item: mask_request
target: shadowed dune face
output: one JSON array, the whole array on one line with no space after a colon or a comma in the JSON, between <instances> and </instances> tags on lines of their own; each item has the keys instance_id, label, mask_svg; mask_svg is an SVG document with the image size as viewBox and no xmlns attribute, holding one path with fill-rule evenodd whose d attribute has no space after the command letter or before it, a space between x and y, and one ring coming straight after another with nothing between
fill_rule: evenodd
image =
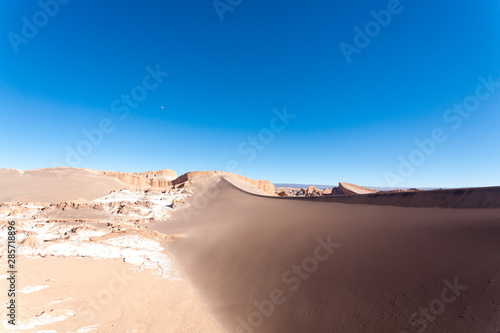
<instances>
[{"instance_id":1,"label":"shadowed dune face","mask_svg":"<svg viewBox=\"0 0 500 333\"><path fill-rule=\"evenodd\" d=\"M277 199L256 196L241 191L226 181L220 181L218 194L203 208L198 208L198 214L189 214L188 210L176 214L173 221L155 225L158 230L169 233L182 231L187 236L171 243L170 251L177 257L178 263L226 327L233 332L413 332L425 326L428 332L495 332L500 329L500 316L497 310L500 306L500 209L410 208ZM189 200L196 200L196 194Z\"/></svg>"}]
</instances>

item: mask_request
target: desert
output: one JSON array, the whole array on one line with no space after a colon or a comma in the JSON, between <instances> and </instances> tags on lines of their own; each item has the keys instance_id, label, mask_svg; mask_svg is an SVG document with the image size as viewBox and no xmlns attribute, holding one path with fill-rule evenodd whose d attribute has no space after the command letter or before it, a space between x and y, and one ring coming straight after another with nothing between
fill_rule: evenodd
<instances>
[{"instance_id":1,"label":"desert","mask_svg":"<svg viewBox=\"0 0 500 333\"><path fill-rule=\"evenodd\" d=\"M0 139L0 332L38 333L500 333L500 4L498 0L460 1L366 0L303 1L223 0L188 1L60 0L13 1L0 1Z\"/></svg>"},{"instance_id":2,"label":"desert","mask_svg":"<svg viewBox=\"0 0 500 333\"><path fill-rule=\"evenodd\" d=\"M29 170L0 170L0 187L17 189L3 194L1 206L2 269L7 271L7 221L16 220L19 274L16 289L18 309L16 330L20 332L271 332L338 331L351 332L414 331L493 332L498 329L499 287L500 188L486 188L424 191L380 192L345 183L339 187L350 194L280 197L270 182L254 180L225 172L192 172L161 183L155 182L155 177L164 177L161 172L126 177L120 173L70 168ZM8 289L8 275L3 275L1 289ZM8 320L2 319L3 329L9 330ZM352 193L355 188L362 194Z\"/></svg>"}]
</instances>

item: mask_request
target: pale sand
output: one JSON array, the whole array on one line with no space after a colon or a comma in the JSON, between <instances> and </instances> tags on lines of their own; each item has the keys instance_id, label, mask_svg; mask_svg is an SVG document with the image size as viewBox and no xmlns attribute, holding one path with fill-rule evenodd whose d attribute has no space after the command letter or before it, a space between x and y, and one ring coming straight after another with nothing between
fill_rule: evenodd
<instances>
[{"instance_id":1,"label":"pale sand","mask_svg":"<svg viewBox=\"0 0 500 333\"><path fill-rule=\"evenodd\" d=\"M53 202L70 201L78 199L92 200L105 195L114 190L126 187L126 185L118 180L112 177L100 174L95 174L83 169L71 168L47 168L42 169L23 171L12 169L0 169L0 202Z\"/></svg>"},{"instance_id":2,"label":"pale sand","mask_svg":"<svg viewBox=\"0 0 500 333\"><path fill-rule=\"evenodd\" d=\"M0 185L5 186L1 193L4 201L24 201L24 204L14 202L0 205L0 289L4 291L0 300L7 303L7 228L6 221L16 218L18 259L17 266L17 327L8 326L5 306L0 309L0 331L27 332L201 332L224 332L223 328L214 318L198 294L180 274L167 251L163 251L165 243L183 235L164 235L147 229L149 219L167 220L175 208L171 204L189 196L191 192L186 189L130 189L130 184L124 184L110 176L95 174L86 170L65 168L61 169L43 169L30 171L0 170Z\"/></svg>"},{"instance_id":3,"label":"pale sand","mask_svg":"<svg viewBox=\"0 0 500 333\"><path fill-rule=\"evenodd\" d=\"M159 224L155 227L164 232L186 233L186 237L170 243L170 249L182 270L207 301L210 308L227 328L234 332L239 327L241 332L372 332L417 332L418 323L410 324L410 316L421 308L428 308L431 301L440 298L446 280L467 286L466 290L430 321L427 332L497 332L500 328L500 209L409 208L371 205L360 205L267 198L248 194L236 188L228 182L222 181L217 195L204 207L198 207L198 214L188 214L190 208L173 216L174 221ZM330 235L332 241L339 244L324 262L317 262L317 269L310 273L302 273L303 278L289 271L295 265L301 265L304 259L313 256L318 245L317 237L325 239ZM276 296L277 289L283 293L284 302L265 315L261 323L255 302L261 303ZM247 325L252 319L255 327ZM196 200L197 193L188 202Z\"/></svg>"},{"instance_id":4,"label":"pale sand","mask_svg":"<svg viewBox=\"0 0 500 333\"><path fill-rule=\"evenodd\" d=\"M133 272L134 265L124 263L119 259L94 260L86 258L56 258L32 259L21 256L19 260L18 279L18 289L29 291L17 293L18 312L16 332L37 332L43 330L54 330L58 332L84 332L86 327L91 332L222 332L220 326L207 311L196 292L184 281L175 281L159 278L148 271ZM10 332L5 322L5 309L2 305L0 332ZM0 278L0 290L8 290L6 277ZM1 261L0 268L2 272L7 270L5 262Z\"/></svg>"}]
</instances>

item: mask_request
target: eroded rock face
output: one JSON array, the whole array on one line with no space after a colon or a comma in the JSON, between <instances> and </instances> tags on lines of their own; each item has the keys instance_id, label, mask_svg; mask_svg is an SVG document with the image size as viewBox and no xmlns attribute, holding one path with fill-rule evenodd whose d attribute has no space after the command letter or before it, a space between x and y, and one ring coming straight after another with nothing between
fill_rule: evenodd
<instances>
[{"instance_id":1,"label":"eroded rock face","mask_svg":"<svg viewBox=\"0 0 500 333\"><path fill-rule=\"evenodd\" d=\"M177 173L174 171L170 169L161 169L163 170L155 171L148 171L140 173L137 174L141 176L142 176L149 179L155 179L172 180L177 178Z\"/></svg>"},{"instance_id":2,"label":"eroded rock face","mask_svg":"<svg viewBox=\"0 0 500 333\"><path fill-rule=\"evenodd\" d=\"M123 182L131 185L140 186L167 187L171 187L171 181L172 176L176 176L175 172L171 170L165 169L165 170L145 172L146 173L128 173L109 171L97 171L103 174L111 176L118 179Z\"/></svg>"}]
</instances>

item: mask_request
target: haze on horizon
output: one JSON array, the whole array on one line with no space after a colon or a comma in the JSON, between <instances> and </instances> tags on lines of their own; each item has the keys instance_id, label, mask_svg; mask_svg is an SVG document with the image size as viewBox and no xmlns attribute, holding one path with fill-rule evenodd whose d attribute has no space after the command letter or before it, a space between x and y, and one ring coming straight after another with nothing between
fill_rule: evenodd
<instances>
[{"instance_id":1,"label":"haze on horizon","mask_svg":"<svg viewBox=\"0 0 500 333\"><path fill-rule=\"evenodd\" d=\"M237 5L215 8L212 1L178 2L89 1L60 1L58 8L44 8L37 2L4 2L0 4L0 111L2 126L0 137L1 168L33 169L42 167L69 166L130 172L170 168L180 174L196 170L234 171L255 179L270 179L273 183L332 184L343 181L370 186L427 187L466 187L499 185L500 99L500 3L490 0L474 3L454 3L422 1L341 1L314 3L247 1L234 1ZM48 12L47 21L36 24L38 12Z\"/></svg>"}]
</instances>

